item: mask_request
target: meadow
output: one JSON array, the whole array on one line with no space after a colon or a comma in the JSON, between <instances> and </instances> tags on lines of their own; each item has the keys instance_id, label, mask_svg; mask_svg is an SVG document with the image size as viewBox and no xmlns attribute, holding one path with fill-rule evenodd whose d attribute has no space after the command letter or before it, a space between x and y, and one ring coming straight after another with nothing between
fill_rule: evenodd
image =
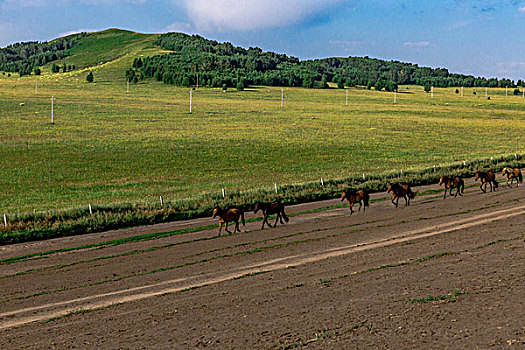
<instances>
[{"instance_id":1,"label":"meadow","mask_svg":"<svg viewBox=\"0 0 525 350\"><path fill-rule=\"evenodd\" d=\"M288 88L284 92L284 108L280 108L280 88L254 87L243 91L200 88L193 92L193 112L189 114L189 89L152 82L131 85L127 94L125 80L115 75L110 62L94 69L95 83L85 82L86 71L42 76L38 78L38 95L35 90L35 76L19 78L0 75L0 182L4 184L0 196L0 211L9 213L52 210L120 203L156 203L161 195L167 200L197 197L210 193L220 193L222 188L229 192L273 187L275 182L280 185L341 178L364 173L371 174L402 170L414 170L482 158L525 152L525 99L520 96L505 96L505 89L488 89L489 100L484 97L484 88L465 89L463 98L452 89L435 89L433 99L418 86L401 86L394 105L392 93L370 91L360 87L348 89L349 106L345 105L345 90ZM55 96L53 125L51 122L51 95Z\"/></svg>"}]
</instances>

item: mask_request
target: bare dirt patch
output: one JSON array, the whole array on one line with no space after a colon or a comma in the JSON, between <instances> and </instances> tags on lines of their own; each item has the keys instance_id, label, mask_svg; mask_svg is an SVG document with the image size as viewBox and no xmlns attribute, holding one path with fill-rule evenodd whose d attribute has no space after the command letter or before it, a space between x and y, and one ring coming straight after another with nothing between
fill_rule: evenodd
<instances>
[{"instance_id":1,"label":"bare dirt patch","mask_svg":"<svg viewBox=\"0 0 525 350\"><path fill-rule=\"evenodd\" d=\"M272 229L260 230L260 222L248 222L248 232L216 238L216 228L93 249L75 249L62 253L53 253L0 265L0 327L2 348L96 347L101 348L196 348L210 346L214 348L405 348L422 349L521 347L525 341L525 323L519 310L524 310L525 264L525 186L484 194L472 186L462 198L442 200L441 194L418 196L410 206L395 208L382 194L374 195L375 201L367 212L350 215L347 207L322 209L342 203L336 200L305 204L287 209L293 215L289 224ZM153 232L160 232L209 225L210 219L193 221L10 246L0 253L2 259L63 248L70 248ZM417 190L437 189L436 185Z\"/></svg>"}]
</instances>

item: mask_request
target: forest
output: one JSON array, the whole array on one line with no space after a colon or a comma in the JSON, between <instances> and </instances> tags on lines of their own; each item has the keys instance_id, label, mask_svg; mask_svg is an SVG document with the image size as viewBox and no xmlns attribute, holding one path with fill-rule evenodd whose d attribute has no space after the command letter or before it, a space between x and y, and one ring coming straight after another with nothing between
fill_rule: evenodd
<instances>
[{"instance_id":1,"label":"forest","mask_svg":"<svg viewBox=\"0 0 525 350\"><path fill-rule=\"evenodd\" d=\"M33 73L39 76L41 71L39 67L51 62L60 60L68 56L71 48L78 43L80 39L89 34L86 33L80 33L48 42L31 42L17 43L0 49L0 71L12 73L19 73L20 76L29 75ZM76 68L71 66L53 64L52 68L52 72L56 73L62 71L67 71Z\"/></svg>"},{"instance_id":2,"label":"forest","mask_svg":"<svg viewBox=\"0 0 525 350\"><path fill-rule=\"evenodd\" d=\"M328 87L328 82L336 83L339 88L349 87L360 85L379 90L393 91L399 84L424 86L429 90L430 86L441 87L513 87L525 85L520 79L517 83L508 79L487 78L450 73L446 68L436 68L420 67L416 64L382 60L366 57L330 58L302 61L295 57L269 52L263 52L260 48L252 47L247 49L233 46L230 42L221 43L206 39L200 36L180 33L168 33L160 36L155 43L164 49L174 52L155 56L135 59L131 68L126 71L126 76L129 81L137 82L142 79L153 78L164 83L185 86L236 87L240 90L249 85L284 86L300 86L310 88L321 88Z\"/></svg>"}]
</instances>

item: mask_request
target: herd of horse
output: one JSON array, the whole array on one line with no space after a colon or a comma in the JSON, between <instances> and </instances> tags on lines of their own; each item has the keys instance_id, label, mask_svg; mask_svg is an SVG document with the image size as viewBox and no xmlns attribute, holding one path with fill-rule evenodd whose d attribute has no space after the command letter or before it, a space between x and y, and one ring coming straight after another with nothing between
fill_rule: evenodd
<instances>
[{"instance_id":1,"label":"herd of horse","mask_svg":"<svg viewBox=\"0 0 525 350\"><path fill-rule=\"evenodd\" d=\"M284 206L278 199L272 202L256 202L254 208L254 213L257 214L260 210L263 215L262 230L265 225L272 226L268 221L269 215L277 215L273 227L276 227L279 220L282 225L290 220L284 211ZM239 221L245 226L244 210L237 208L221 209L218 205L213 211L213 218L219 216L219 231L218 235L220 236L223 225L228 233L232 233L228 228L229 222L235 222L235 228L233 232L240 232ZM364 190L350 190L344 190L341 196L341 201L348 200L351 215L354 213L353 204L359 204L358 212L363 206L363 213L369 205L370 194ZM397 207L400 198L404 198L406 206L410 205L410 200L414 198L418 191L413 192L409 184L404 184L390 183L387 188L387 193L392 192L392 203ZM439 182L439 186L443 185L445 189L443 198L445 199L448 191L451 196L454 189L457 190L453 197L463 196L464 190L464 180L458 176L442 176ZM492 172L475 172L475 181L480 180L480 188L485 194L487 189L487 185L490 185L490 192L495 191L498 186L496 175ZM523 177L520 169L504 167L502 171L502 176L506 176L506 185L511 188L515 180L517 185L523 181Z\"/></svg>"}]
</instances>

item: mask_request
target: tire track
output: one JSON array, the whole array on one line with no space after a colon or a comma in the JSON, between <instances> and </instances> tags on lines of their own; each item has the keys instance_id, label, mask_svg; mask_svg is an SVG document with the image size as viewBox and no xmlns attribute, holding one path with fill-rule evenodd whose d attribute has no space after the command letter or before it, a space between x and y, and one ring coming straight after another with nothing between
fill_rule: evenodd
<instances>
[{"instance_id":1,"label":"tire track","mask_svg":"<svg viewBox=\"0 0 525 350\"><path fill-rule=\"evenodd\" d=\"M343 246L306 254L299 254L283 257L241 267L234 271L213 273L170 280L149 285L73 299L0 313L0 329L6 329L21 326L26 324L64 316L79 310L92 310L104 308L117 304L140 300L166 294L174 293L193 288L201 287L240 278L253 273L269 272L320 261L366 250L381 248L387 246L478 226L525 214L525 205L518 207L500 210L487 214L476 215L466 218L404 232L378 240Z\"/></svg>"}]
</instances>

